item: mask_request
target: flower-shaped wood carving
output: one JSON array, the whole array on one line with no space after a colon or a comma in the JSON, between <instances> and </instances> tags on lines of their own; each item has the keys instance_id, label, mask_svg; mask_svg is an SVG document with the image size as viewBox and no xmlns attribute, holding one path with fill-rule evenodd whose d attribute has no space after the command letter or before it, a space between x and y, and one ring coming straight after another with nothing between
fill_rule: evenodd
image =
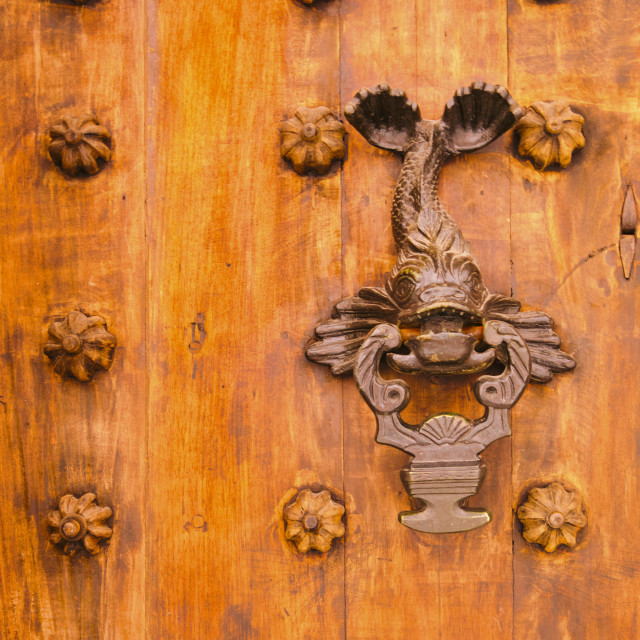
<instances>
[{"instance_id":1,"label":"flower-shaped wood carving","mask_svg":"<svg viewBox=\"0 0 640 640\"><path fill-rule=\"evenodd\" d=\"M520 137L518 151L523 156L531 158L536 167L541 170L555 163L564 168L570 164L573 151L584 147L585 139L582 130L584 120L582 116L572 111L568 103L562 100L555 101L541 101L535 102L526 110L525 114L518 122L515 128Z\"/></svg>"},{"instance_id":2,"label":"flower-shaped wood carving","mask_svg":"<svg viewBox=\"0 0 640 640\"><path fill-rule=\"evenodd\" d=\"M52 323L48 328L49 339L44 348L45 354L53 361L55 372L63 376L72 377L84 382L90 380L98 370L108 370L111 366L117 341L115 336L106 330L106 321L101 316L88 316L78 311L73 311L64 320Z\"/></svg>"},{"instance_id":3,"label":"flower-shaped wood carving","mask_svg":"<svg viewBox=\"0 0 640 640\"><path fill-rule=\"evenodd\" d=\"M345 512L344 506L332 500L330 492L326 490L315 493L307 489L300 492L293 503L285 507L284 516L286 523L285 537L295 543L299 551L305 553L313 549L326 553L330 549L333 538L344 536L345 529L342 519Z\"/></svg>"},{"instance_id":4,"label":"flower-shaped wood carving","mask_svg":"<svg viewBox=\"0 0 640 640\"><path fill-rule=\"evenodd\" d=\"M337 118L331 110L323 106L313 108L300 107L295 113L295 117L285 122L280 125L282 156L290 160L295 171L301 175L314 171L318 174L326 174L333 161L344 157L345 151L344 137L345 131L344 125Z\"/></svg>"},{"instance_id":5,"label":"flower-shaped wood carving","mask_svg":"<svg viewBox=\"0 0 640 640\"><path fill-rule=\"evenodd\" d=\"M528 542L541 545L547 553L554 552L559 545L574 547L576 543L576 533L587 524L587 520L582 508L582 502L580 496L575 492L567 490L560 484L554 482L543 488L534 488L529 492L526 502L519 507L517 515L523 526L523 536Z\"/></svg>"},{"instance_id":6,"label":"flower-shaped wood carving","mask_svg":"<svg viewBox=\"0 0 640 640\"><path fill-rule=\"evenodd\" d=\"M69 493L58 500L58 509L48 513L48 525L54 529L50 536L50 542L57 545L64 544L64 552L72 557L82 545L91 554L97 554L100 550L101 541L112 536L112 529L104 523L112 514L111 508L106 506L101 507L95 504L96 495L88 492L78 499Z\"/></svg>"},{"instance_id":7,"label":"flower-shaped wood carving","mask_svg":"<svg viewBox=\"0 0 640 640\"><path fill-rule=\"evenodd\" d=\"M77 118L66 116L52 126L49 130L50 141L48 147L50 157L66 174L74 176L81 172L93 175L99 172L103 163L109 161L111 156L110 145L111 135L107 128L101 125L94 115L84 115Z\"/></svg>"}]
</instances>

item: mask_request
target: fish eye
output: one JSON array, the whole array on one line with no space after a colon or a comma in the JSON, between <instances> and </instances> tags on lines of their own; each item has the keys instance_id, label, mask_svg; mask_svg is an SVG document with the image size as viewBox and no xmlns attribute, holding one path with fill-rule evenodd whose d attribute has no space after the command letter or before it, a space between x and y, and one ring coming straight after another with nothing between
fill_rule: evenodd
<instances>
[{"instance_id":1,"label":"fish eye","mask_svg":"<svg viewBox=\"0 0 640 640\"><path fill-rule=\"evenodd\" d=\"M461 271L460 276L472 299L477 299L481 296L483 288L482 278L476 268L466 268Z\"/></svg>"},{"instance_id":2,"label":"fish eye","mask_svg":"<svg viewBox=\"0 0 640 640\"><path fill-rule=\"evenodd\" d=\"M412 273L408 271L402 271L394 282L393 291L398 302L404 302L410 298L416 287L416 281Z\"/></svg>"}]
</instances>

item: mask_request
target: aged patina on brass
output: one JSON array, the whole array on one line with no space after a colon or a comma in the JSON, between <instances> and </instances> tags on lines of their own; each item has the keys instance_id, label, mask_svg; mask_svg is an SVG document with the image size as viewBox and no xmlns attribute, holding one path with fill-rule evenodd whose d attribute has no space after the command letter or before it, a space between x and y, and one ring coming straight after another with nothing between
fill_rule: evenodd
<instances>
[{"instance_id":1,"label":"aged patina on brass","mask_svg":"<svg viewBox=\"0 0 640 640\"><path fill-rule=\"evenodd\" d=\"M486 509L462 509L460 501L478 492L486 471L478 454L495 440L510 434L508 410L518 401L528 381L549 382L554 372L568 371L576 365L572 357L560 350L560 338L553 332L551 317L538 311L521 311L518 300L488 292L468 243L437 197L438 177L445 159L484 147L512 127L523 113L504 87L479 82L458 90L446 106L441 121L422 120L418 106L407 99L406 95L383 84L371 89L362 89L345 108L346 119L373 145L405 155L393 202L392 223L398 258L383 287L368 287L336 304L334 318L319 325L306 353L311 360L330 366L335 375L352 372L362 395L377 417L377 441L407 452L414 457L401 478L410 495L423 504L420 510L400 513L399 522L415 530L439 533L465 531L484 525L492 518ZM483 418L473 421L452 413L431 414L421 425L409 425L399 416L410 400L410 390L402 380L387 381L379 375L379 364L384 353L390 366L404 373L461 375L482 371L495 362L504 366L500 375L479 377L474 389L478 401L486 408ZM419 335L403 339L400 327L418 327ZM482 339L462 329L479 324L483 329Z\"/></svg>"}]
</instances>

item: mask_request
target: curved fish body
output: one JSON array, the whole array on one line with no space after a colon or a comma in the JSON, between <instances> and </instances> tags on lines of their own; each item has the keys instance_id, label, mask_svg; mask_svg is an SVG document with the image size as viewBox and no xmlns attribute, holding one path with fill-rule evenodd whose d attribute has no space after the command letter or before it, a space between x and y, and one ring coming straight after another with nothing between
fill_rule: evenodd
<instances>
[{"instance_id":1,"label":"curved fish body","mask_svg":"<svg viewBox=\"0 0 640 640\"><path fill-rule=\"evenodd\" d=\"M416 132L409 143L393 199L392 222L394 237L398 251L398 258L387 284L387 290L400 308L400 319L407 325L419 324L423 318L431 316L435 310L454 309L478 320L482 302L488 293L484 287L479 269L460 230L444 208L438 197L438 183L441 166L453 154L448 149L441 121L422 121L416 128Z\"/></svg>"},{"instance_id":2,"label":"curved fish body","mask_svg":"<svg viewBox=\"0 0 640 640\"><path fill-rule=\"evenodd\" d=\"M330 365L334 374L351 370L359 347L369 331L379 323L392 321L400 326L419 328L403 344L403 352L387 354L387 360L395 369L410 373L471 373L488 367L499 355L494 348L481 348L469 327L493 319L509 322L521 332L532 353L532 378L542 381L550 379L553 371L573 369L574 359L559 350L560 339L551 331L551 320L545 313L520 312L519 301L489 293L467 241L438 198L438 179L443 164L448 158L484 147L508 130L523 114L504 87L479 82L459 90L447 104L441 120L423 120L416 104L408 100L404 92L392 90L386 85L361 90L345 108L345 114L350 123L374 146L404 154L404 160L393 198L392 223L398 258L383 288L367 288L335 305L337 318L321 325L316 330L317 340L308 345L307 354L310 359Z\"/></svg>"}]
</instances>

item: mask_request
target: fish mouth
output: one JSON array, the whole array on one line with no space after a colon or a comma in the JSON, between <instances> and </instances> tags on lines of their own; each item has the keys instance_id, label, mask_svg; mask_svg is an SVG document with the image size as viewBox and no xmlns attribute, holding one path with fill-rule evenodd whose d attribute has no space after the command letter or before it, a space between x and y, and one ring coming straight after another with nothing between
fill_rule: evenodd
<instances>
[{"instance_id":1,"label":"fish mouth","mask_svg":"<svg viewBox=\"0 0 640 640\"><path fill-rule=\"evenodd\" d=\"M425 318L436 317L459 317L469 323L482 323L482 318L478 313L467 306L463 304L454 302L445 301L423 305L419 308L399 312L398 320L403 324L411 325L422 323Z\"/></svg>"},{"instance_id":2,"label":"fish mouth","mask_svg":"<svg viewBox=\"0 0 640 640\"><path fill-rule=\"evenodd\" d=\"M456 303L427 305L400 319L408 324L420 321L421 333L409 338L402 343L409 350L409 354L387 353L387 362L395 369L404 373L455 374L466 374L478 372L490 366L496 357L496 351L492 347L481 352L476 349L480 344L474 334L462 332L465 326L482 323L479 315L467 307Z\"/></svg>"}]
</instances>

